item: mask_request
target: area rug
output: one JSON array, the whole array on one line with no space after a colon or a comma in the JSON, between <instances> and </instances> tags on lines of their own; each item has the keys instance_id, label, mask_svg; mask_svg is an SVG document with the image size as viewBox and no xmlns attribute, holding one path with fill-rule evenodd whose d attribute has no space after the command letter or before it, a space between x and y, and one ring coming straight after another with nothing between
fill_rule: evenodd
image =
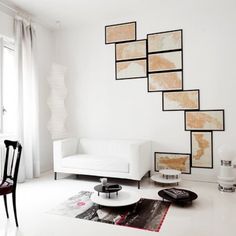
<instances>
[{"instance_id":1,"label":"area rug","mask_svg":"<svg viewBox=\"0 0 236 236\"><path fill-rule=\"evenodd\" d=\"M65 216L73 217L81 219L124 226L136 228L146 230L159 232L170 205L170 203L157 200L142 198L140 200L137 204L132 205L123 207L100 207L92 202L90 198L92 192L86 191L81 191L76 195L70 198L53 209L49 213Z\"/></svg>"}]
</instances>

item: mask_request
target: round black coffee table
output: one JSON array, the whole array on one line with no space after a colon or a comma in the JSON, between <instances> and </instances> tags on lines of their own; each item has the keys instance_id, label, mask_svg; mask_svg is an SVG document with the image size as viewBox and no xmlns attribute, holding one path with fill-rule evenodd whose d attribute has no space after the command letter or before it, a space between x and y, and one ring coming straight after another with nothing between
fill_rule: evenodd
<instances>
[{"instance_id":1,"label":"round black coffee table","mask_svg":"<svg viewBox=\"0 0 236 236\"><path fill-rule=\"evenodd\" d=\"M174 198L168 195L164 190L160 190L158 193L158 195L164 200L162 201L166 200L177 204L185 204L190 203L194 200L198 198L198 195L195 193L189 190L183 189L179 189L187 192L188 192L189 196L185 198L177 199Z\"/></svg>"},{"instance_id":2,"label":"round black coffee table","mask_svg":"<svg viewBox=\"0 0 236 236\"><path fill-rule=\"evenodd\" d=\"M118 187L113 188L109 188L108 189L109 185L104 186L100 184L98 186L97 184L94 188L94 190L98 192L98 197L100 193L104 193L108 194L108 195L110 199L110 194L112 193L116 193L117 196L118 194L118 192L123 188L119 185L116 186Z\"/></svg>"}]
</instances>

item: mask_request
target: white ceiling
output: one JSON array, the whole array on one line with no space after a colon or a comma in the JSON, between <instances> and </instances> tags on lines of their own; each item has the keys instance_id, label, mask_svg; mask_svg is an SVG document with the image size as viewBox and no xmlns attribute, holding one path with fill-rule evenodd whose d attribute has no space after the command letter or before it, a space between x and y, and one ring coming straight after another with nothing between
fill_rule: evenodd
<instances>
[{"instance_id":1,"label":"white ceiling","mask_svg":"<svg viewBox=\"0 0 236 236\"><path fill-rule=\"evenodd\" d=\"M91 17L95 22L97 18L101 18L107 19L116 17L117 12L122 12L125 14L130 13L134 7L134 3L141 2L138 0L0 0L3 2L15 8L18 8L28 13L38 22L44 25L55 28L56 26L56 21L61 21L61 27L68 27L85 23L90 20L91 22Z\"/></svg>"}]
</instances>

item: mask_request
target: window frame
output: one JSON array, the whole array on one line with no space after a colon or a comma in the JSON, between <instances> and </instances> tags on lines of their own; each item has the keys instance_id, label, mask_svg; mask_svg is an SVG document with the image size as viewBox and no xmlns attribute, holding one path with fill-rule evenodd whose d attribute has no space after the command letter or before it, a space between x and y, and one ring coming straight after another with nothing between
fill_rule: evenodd
<instances>
[{"instance_id":1,"label":"window frame","mask_svg":"<svg viewBox=\"0 0 236 236\"><path fill-rule=\"evenodd\" d=\"M0 37L0 133L3 133L3 92L2 87L3 89L2 83L3 85L3 53L4 41L2 37Z\"/></svg>"},{"instance_id":2,"label":"window frame","mask_svg":"<svg viewBox=\"0 0 236 236\"><path fill-rule=\"evenodd\" d=\"M4 56L4 49L5 47L11 50L15 51L15 47L14 42L13 40L9 38L5 38L5 37L0 35L0 134L4 134L3 123L3 117L4 113L3 108L3 74Z\"/></svg>"}]
</instances>

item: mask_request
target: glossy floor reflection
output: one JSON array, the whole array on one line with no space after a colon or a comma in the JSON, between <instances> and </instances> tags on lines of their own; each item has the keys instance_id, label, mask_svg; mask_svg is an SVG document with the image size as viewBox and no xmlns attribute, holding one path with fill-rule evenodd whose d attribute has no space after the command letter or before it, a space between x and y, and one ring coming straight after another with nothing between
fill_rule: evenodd
<instances>
[{"instance_id":1,"label":"glossy floor reflection","mask_svg":"<svg viewBox=\"0 0 236 236\"><path fill-rule=\"evenodd\" d=\"M8 221L6 218L3 200L0 200L0 236L72 236L77 235L88 236L92 236L100 234L104 236L122 236L145 236L157 234L160 236L182 236L186 235L197 236L219 236L223 235L228 236L236 236L235 216L236 212L236 193L222 193L217 190L217 184L200 182L182 181L179 187L188 189L197 193L199 197L193 204L187 207L171 206L166 217L159 233L118 226L83 220L67 217L54 215L47 213L50 209L82 190L93 191L93 186L98 183L98 178L85 176L77 178L74 176L67 176L59 175L59 180L53 181L53 173L47 173L40 178L29 181L23 184L18 184L17 195L17 202L19 225L19 230L15 226L14 218L10 195L8 201L10 218ZM141 189L137 189L136 183L130 181L118 180L125 190L132 190L139 191L142 197L155 199L159 199L157 192L162 188L152 182L149 178L145 178L142 182Z\"/></svg>"}]
</instances>

